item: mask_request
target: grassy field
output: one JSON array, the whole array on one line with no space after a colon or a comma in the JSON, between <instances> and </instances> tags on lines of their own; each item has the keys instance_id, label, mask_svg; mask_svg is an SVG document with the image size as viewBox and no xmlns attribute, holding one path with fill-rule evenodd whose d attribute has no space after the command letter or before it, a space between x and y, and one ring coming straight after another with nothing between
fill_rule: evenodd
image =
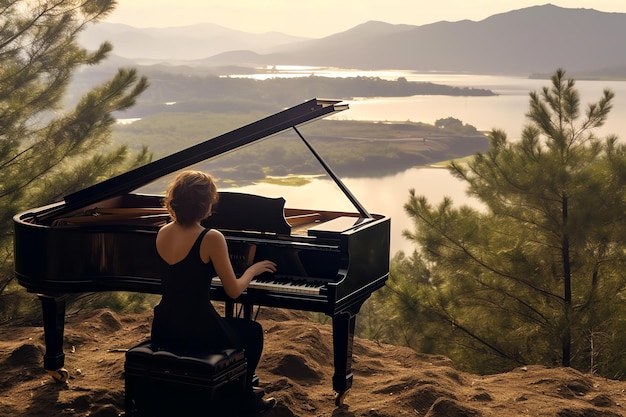
<instances>
[{"instance_id":1,"label":"grassy field","mask_svg":"<svg viewBox=\"0 0 626 417\"><path fill-rule=\"evenodd\" d=\"M339 175L350 176L374 177L396 173L415 166L445 166L451 159L458 160L487 149L488 142L484 134L467 125L450 128L443 128L421 123L405 122L392 122L340 121L324 119L302 126L299 130L324 160ZM316 175L322 172L320 165L293 131L287 131L279 135L268 138L225 155L211 159L199 167L213 173L222 183L237 184L248 181L262 180L275 183L306 182L306 175ZM155 160L202 142L267 116L255 112L243 114L222 114L170 113L150 116L126 125L117 125L114 132L114 142L125 143L136 149L146 145L153 154Z\"/></svg>"}]
</instances>

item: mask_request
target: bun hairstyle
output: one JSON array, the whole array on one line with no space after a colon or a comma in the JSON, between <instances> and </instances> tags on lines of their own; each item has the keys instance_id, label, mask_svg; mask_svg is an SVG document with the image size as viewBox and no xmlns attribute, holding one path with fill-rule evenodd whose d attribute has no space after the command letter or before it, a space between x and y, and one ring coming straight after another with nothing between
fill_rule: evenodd
<instances>
[{"instance_id":1,"label":"bun hairstyle","mask_svg":"<svg viewBox=\"0 0 626 417\"><path fill-rule=\"evenodd\" d=\"M181 225L187 226L210 216L212 207L218 200L218 194L214 179L209 175L200 171L182 171L170 184L167 189L164 201L164 205L174 220Z\"/></svg>"}]
</instances>

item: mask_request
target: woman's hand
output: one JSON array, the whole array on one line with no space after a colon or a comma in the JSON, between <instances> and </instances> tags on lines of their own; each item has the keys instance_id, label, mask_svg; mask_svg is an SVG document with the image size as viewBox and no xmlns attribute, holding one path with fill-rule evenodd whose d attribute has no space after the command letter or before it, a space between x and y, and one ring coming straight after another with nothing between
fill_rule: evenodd
<instances>
[{"instance_id":1,"label":"woman's hand","mask_svg":"<svg viewBox=\"0 0 626 417\"><path fill-rule=\"evenodd\" d=\"M254 276L257 276L263 273L267 272L272 273L276 272L276 265L273 261L266 260L255 263L246 270Z\"/></svg>"}]
</instances>

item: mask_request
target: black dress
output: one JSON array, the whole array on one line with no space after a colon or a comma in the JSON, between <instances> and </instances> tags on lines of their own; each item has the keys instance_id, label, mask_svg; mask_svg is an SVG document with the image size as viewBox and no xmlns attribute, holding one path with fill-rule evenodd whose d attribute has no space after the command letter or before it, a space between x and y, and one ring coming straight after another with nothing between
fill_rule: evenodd
<instances>
[{"instance_id":1,"label":"black dress","mask_svg":"<svg viewBox=\"0 0 626 417\"><path fill-rule=\"evenodd\" d=\"M199 235L186 257L178 263L170 265L159 256L162 285L162 299L154 309L154 316L151 335L153 343L164 349L178 350L185 349L204 349L217 350L236 347L245 349L248 366L248 381L251 382L263 348L263 330L258 322L244 319L227 319L219 315L210 301L210 290L211 279L216 275L212 262L204 263L200 256L200 246L203 238L209 229L205 229Z\"/></svg>"}]
</instances>

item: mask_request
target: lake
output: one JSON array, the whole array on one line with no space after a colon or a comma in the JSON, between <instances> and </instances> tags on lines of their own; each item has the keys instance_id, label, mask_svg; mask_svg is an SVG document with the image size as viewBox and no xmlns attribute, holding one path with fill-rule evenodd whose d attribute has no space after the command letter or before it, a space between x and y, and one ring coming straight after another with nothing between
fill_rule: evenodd
<instances>
[{"instance_id":1,"label":"lake","mask_svg":"<svg viewBox=\"0 0 626 417\"><path fill-rule=\"evenodd\" d=\"M268 74L264 73L249 75L230 75L234 77L247 77L261 79L276 77L299 77L312 75L334 77L378 77L382 79L395 80L399 77L405 77L408 81L433 83L461 87L490 89L498 95L485 97L429 96L358 98L345 101L351 105L349 110L338 114L333 118L342 119L386 121L409 121L433 124L440 118L453 117L484 131L496 128L504 130L511 139L520 138L529 102L529 91L540 91L545 86L550 86L550 80L539 80L520 77L467 74L439 73L419 73L401 70L371 71L362 71L333 68L286 66L276 66L277 73ZM581 97L582 110L586 110L587 103L598 101L604 88L611 88L615 93L614 104L606 125L597 132L604 135L613 133L626 139L626 81L593 81L577 80L576 85Z\"/></svg>"},{"instance_id":2,"label":"lake","mask_svg":"<svg viewBox=\"0 0 626 417\"><path fill-rule=\"evenodd\" d=\"M415 73L408 71L362 71L328 68L277 66L278 73L248 75L244 76L260 79L272 77L291 77L312 75L335 77L368 76L394 80L403 76L409 81L421 81L462 87L487 88L495 92L498 96L482 97L425 96L381 98L357 98L345 101L350 104L350 109L333 117L338 119L423 122L432 124L439 118L454 117L481 130L503 129L511 140L520 138L528 107L530 91L539 91L550 84L550 80L538 80L519 77L463 74ZM466 204L479 208L482 203L467 197L465 184L450 175L447 170L435 168L414 168L393 176L377 178L343 178L342 181L368 211L390 216L392 225L391 255L402 249L409 254L415 246L402 237L402 231L414 227L402 208L408 200L410 188L414 188L417 194L425 196L433 204L438 204L445 195L451 197L457 205ZM289 207L332 209L351 209L350 203L329 179L313 179L307 186L293 187L263 184L239 188L237 190L275 197L280 196L285 198ZM575 81L585 110L587 103L598 101L604 88L611 88L616 94L613 108L605 126L598 130L599 135L616 134L624 139L626 132L626 81L587 81Z\"/></svg>"},{"instance_id":3,"label":"lake","mask_svg":"<svg viewBox=\"0 0 626 417\"><path fill-rule=\"evenodd\" d=\"M465 195L465 184L449 174L447 170L439 168L413 168L392 176L376 178L345 178L341 180L359 202L371 213L388 215L391 219L391 236L390 251L392 255L401 250L411 254L414 247L413 243L402 237L403 230L414 228L411 221L402 208L409 198L409 189L414 188L419 195L426 196L431 203L436 204L446 196L454 198L455 204L466 204L479 209L482 203ZM348 199L331 179L313 178L309 184L296 187L261 183L243 187L232 188L223 190L251 193L270 197L282 197L286 199L286 207L331 210L356 211Z\"/></svg>"}]
</instances>

